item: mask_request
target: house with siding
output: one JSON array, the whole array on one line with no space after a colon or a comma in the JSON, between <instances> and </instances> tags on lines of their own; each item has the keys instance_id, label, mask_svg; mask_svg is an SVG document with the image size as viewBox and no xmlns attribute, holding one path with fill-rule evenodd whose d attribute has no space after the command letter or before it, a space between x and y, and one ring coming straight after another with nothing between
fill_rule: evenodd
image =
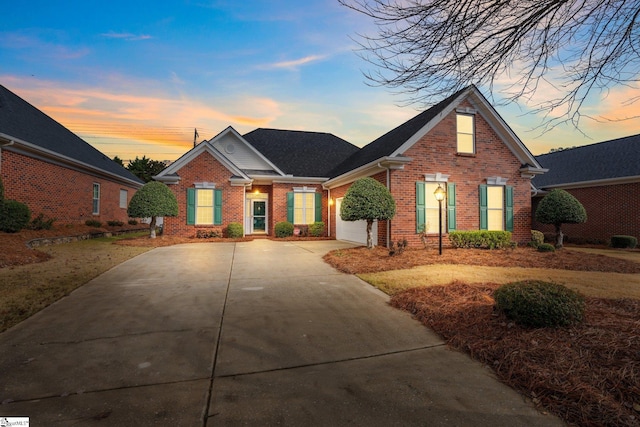
<instances>
[{"instance_id":1,"label":"house with siding","mask_svg":"<svg viewBox=\"0 0 640 427\"><path fill-rule=\"evenodd\" d=\"M196 146L159 174L156 179L169 185L182 207L179 217L165 219L165 233L192 236L202 229L222 230L229 222L242 222L246 235L272 234L276 222L289 221L301 229L318 220L325 223L328 237L364 243L366 235L364 222L347 222L340 218L341 201L351 184L361 177L373 177L389 189L397 204L397 214L393 219L374 224L374 244L383 245L403 239L414 245L420 244L420 232L424 229L429 237L437 236L439 207L433 193L440 185L446 192L442 221L444 234L456 230L507 230L513 232L514 240L524 243L530 239L531 219L531 178L546 172L543 168L475 86L469 86L360 148L331 134L268 129L258 129L242 136L230 126L215 137Z\"/></svg>"},{"instance_id":2,"label":"house with siding","mask_svg":"<svg viewBox=\"0 0 640 427\"><path fill-rule=\"evenodd\" d=\"M144 183L138 178L44 113L0 84L0 173L4 186L5 198L17 200L28 205L34 217L42 213L47 218L55 218L58 223L70 223L83 222L89 219L96 219L103 222L113 220L127 221L127 206L132 196Z\"/></svg>"},{"instance_id":3,"label":"house with siding","mask_svg":"<svg viewBox=\"0 0 640 427\"><path fill-rule=\"evenodd\" d=\"M554 233L553 226L535 223L535 211L540 201L548 191L556 188L565 190L574 196L585 207L587 214L587 222L582 224L567 224L562 227L568 241L600 243L607 242L612 235L627 235L640 237L640 166L640 134L536 156L536 160L550 172L533 178L534 191L532 216L533 227L545 233Z\"/></svg>"}]
</instances>

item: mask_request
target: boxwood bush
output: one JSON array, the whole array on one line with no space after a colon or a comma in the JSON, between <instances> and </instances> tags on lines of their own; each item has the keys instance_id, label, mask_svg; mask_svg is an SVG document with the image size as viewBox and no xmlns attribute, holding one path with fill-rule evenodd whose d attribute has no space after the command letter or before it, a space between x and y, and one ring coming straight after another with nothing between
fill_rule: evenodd
<instances>
[{"instance_id":1,"label":"boxwood bush","mask_svg":"<svg viewBox=\"0 0 640 427\"><path fill-rule=\"evenodd\" d=\"M230 238L239 238L243 237L243 227L241 223L237 222L232 222L227 225L225 232L226 236Z\"/></svg>"},{"instance_id":2,"label":"boxwood bush","mask_svg":"<svg viewBox=\"0 0 640 427\"><path fill-rule=\"evenodd\" d=\"M544 234L541 232L537 230L531 230L531 239L530 244L533 248L537 248L544 243Z\"/></svg>"},{"instance_id":3,"label":"boxwood bush","mask_svg":"<svg viewBox=\"0 0 640 427\"><path fill-rule=\"evenodd\" d=\"M275 236L279 238L288 237L293 235L294 227L293 223L288 222L284 221L286 222L279 222L275 224L275 230L274 228Z\"/></svg>"},{"instance_id":4,"label":"boxwood bush","mask_svg":"<svg viewBox=\"0 0 640 427\"><path fill-rule=\"evenodd\" d=\"M26 227L29 223L31 216L30 210L26 204L13 200L0 200L0 231L11 233L14 233L19 231Z\"/></svg>"},{"instance_id":5,"label":"boxwood bush","mask_svg":"<svg viewBox=\"0 0 640 427\"><path fill-rule=\"evenodd\" d=\"M540 252L555 252L555 247L552 245L548 243L543 243L537 246L537 251Z\"/></svg>"},{"instance_id":6,"label":"boxwood bush","mask_svg":"<svg viewBox=\"0 0 640 427\"><path fill-rule=\"evenodd\" d=\"M314 222L313 224L309 225L308 231L310 236L316 237L320 237L324 236L325 232L325 223L321 221L317 221L319 222Z\"/></svg>"},{"instance_id":7,"label":"boxwood bush","mask_svg":"<svg viewBox=\"0 0 640 427\"><path fill-rule=\"evenodd\" d=\"M494 294L496 308L504 313L509 318L521 325L529 327L551 327L566 326L583 321L585 306L584 297L562 285L553 283L535 280L529 280L505 284L497 289Z\"/></svg>"},{"instance_id":8,"label":"boxwood bush","mask_svg":"<svg viewBox=\"0 0 640 427\"><path fill-rule=\"evenodd\" d=\"M637 245L637 238L632 236L622 235L615 235L611 237L610 246L614 248L627 248L634 249Z\"/></svg>"},{"instance_id":9,"label":"boxwood bush","mask_svg":"<svg viewBox=\"0 0 640 427\"><path fill-rule=\"evenodd\" d=\"M494 249L499 249L514 247L514 242L511 241L512 233L508 231L493 231L481 230L479 231L454 231L449 233L449 238L454 248L471 248Z\"/></svg>"}]
</instances>

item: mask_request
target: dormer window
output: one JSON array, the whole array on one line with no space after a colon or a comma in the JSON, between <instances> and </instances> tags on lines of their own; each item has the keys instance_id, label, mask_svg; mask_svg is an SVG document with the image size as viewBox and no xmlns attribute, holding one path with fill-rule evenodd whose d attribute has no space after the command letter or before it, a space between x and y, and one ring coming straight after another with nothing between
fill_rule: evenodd
<instances>
[{"instance_id":1,"label":"dormer window","mask_svg":"<svg viewBox=\"0 0 640 427\"><path fill-rule=\"evenodd\" d=\"M458 154L475 154L475 129L474 116L471 114L467 114L457 113L457 150Z\"/></svg>"}]
</instances>

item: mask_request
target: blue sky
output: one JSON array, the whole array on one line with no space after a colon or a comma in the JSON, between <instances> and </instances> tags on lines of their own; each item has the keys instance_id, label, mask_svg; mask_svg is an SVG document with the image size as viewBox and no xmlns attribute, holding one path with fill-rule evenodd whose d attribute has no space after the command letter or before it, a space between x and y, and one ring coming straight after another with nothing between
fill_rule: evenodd
<instances>
[{"instance_id":1,"label":"blue sky","mask_svg":"<svg viewBox=\"0 0 640 427\"><path fill-rule=\"evenodd\" d=\"M199 1L111 1L59 2L53 1L3 2L3 25L0 29L0 83L57 120L110 157L117 155L125 160L144 155L157 160L174 160L193 146L193 129L197 127L200 139L209 139L230 125L243 134L258 127L330 132L361 147L419 112L420 106L402 106L404 97L392 94L387 88L368 86L361 72L372 67L353 52L357 44L350 38L359 33L374 34L374 24L366 17L339 5L336 0ZM589 138L569 126L560 126L544 135L532 130L543 118L529 114L527 104L500 106L496 109L534 154L548 152L550 148L582 145L639 133L640 119L611 123L583 120L581 129ZM640 104L623 105L628 96L640 96L639 91L621 87L613 89L605 99L593 99L585 111L597 117L627 117L640 114Z\"/></svg>"}]
</instances>

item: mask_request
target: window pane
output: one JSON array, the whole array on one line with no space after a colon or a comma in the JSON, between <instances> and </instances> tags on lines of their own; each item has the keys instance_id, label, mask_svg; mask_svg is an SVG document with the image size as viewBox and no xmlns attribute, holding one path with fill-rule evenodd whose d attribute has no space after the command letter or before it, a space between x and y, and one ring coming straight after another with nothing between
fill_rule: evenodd
<instances>
[{"instance_id":1,"label":"window pane","mask_svg":"<svg viewBox=\"0 0 640 427\"><path fill-rule=\"evenodd\" d=\"M119 204L120 208L127 208L127 204L128 194L127 190L121 189L120 192L120 202Z\"/></svg>"},{"instance_id":2,"label":"window pane","mask_svg":"<svg viewBox=\"0 0 640 427\"><path fill-rule=\"evenodd\" d=\"M503 210L488 210L488 230L495 231L503 231Z\"/></svg>"},{"instance_id":3,"label":"window pane","mask_svg":"<svg viewBox=\"0 0 640 427\"><path fill-rule=\"evenodd\" d=\"M213 206L213 199L214 191L210 189L200 189L198 190L197 191L197 206Z\"/></svg>"},{"instance_id":4,"label":"window pane","mask_svg":"<svg viewBox=\"0 0 640 427\"><path fill-rule=\"evenodd\" d=\"M487 186L487 207L490 209L503 209L503 186Z\"/></svg>"},{"instance_id":5,"label":"window pane","mask_svg":"<svg viewBox=\"0 0 640 427\"><path fill-rule=\"evenodd\" d=\"M197 189L196 192L196 224L214 224L214 208L213 210L214 190L212 189Z\"/></svg>"},{"instance_id":6,"label":"window pane","mask_svg":"<svg viewBox=\"0 0 640 427\"><path fill-rule=\"evenodd\" d=\"M457 114L457 151L460 153L474 153L474 116L462 114Z\"/></svg>"},{"instance_id":7,"label":"window pane","mask_svg":"<svg viewBox=\"0 0 640 427\"><path fill-rule=\"evenodd\" d=\"M500 186L488 186L487 189L488 225L488 230L492 230L499 231L504 230L504 187Z\"/></svg>"}]
</instances>

